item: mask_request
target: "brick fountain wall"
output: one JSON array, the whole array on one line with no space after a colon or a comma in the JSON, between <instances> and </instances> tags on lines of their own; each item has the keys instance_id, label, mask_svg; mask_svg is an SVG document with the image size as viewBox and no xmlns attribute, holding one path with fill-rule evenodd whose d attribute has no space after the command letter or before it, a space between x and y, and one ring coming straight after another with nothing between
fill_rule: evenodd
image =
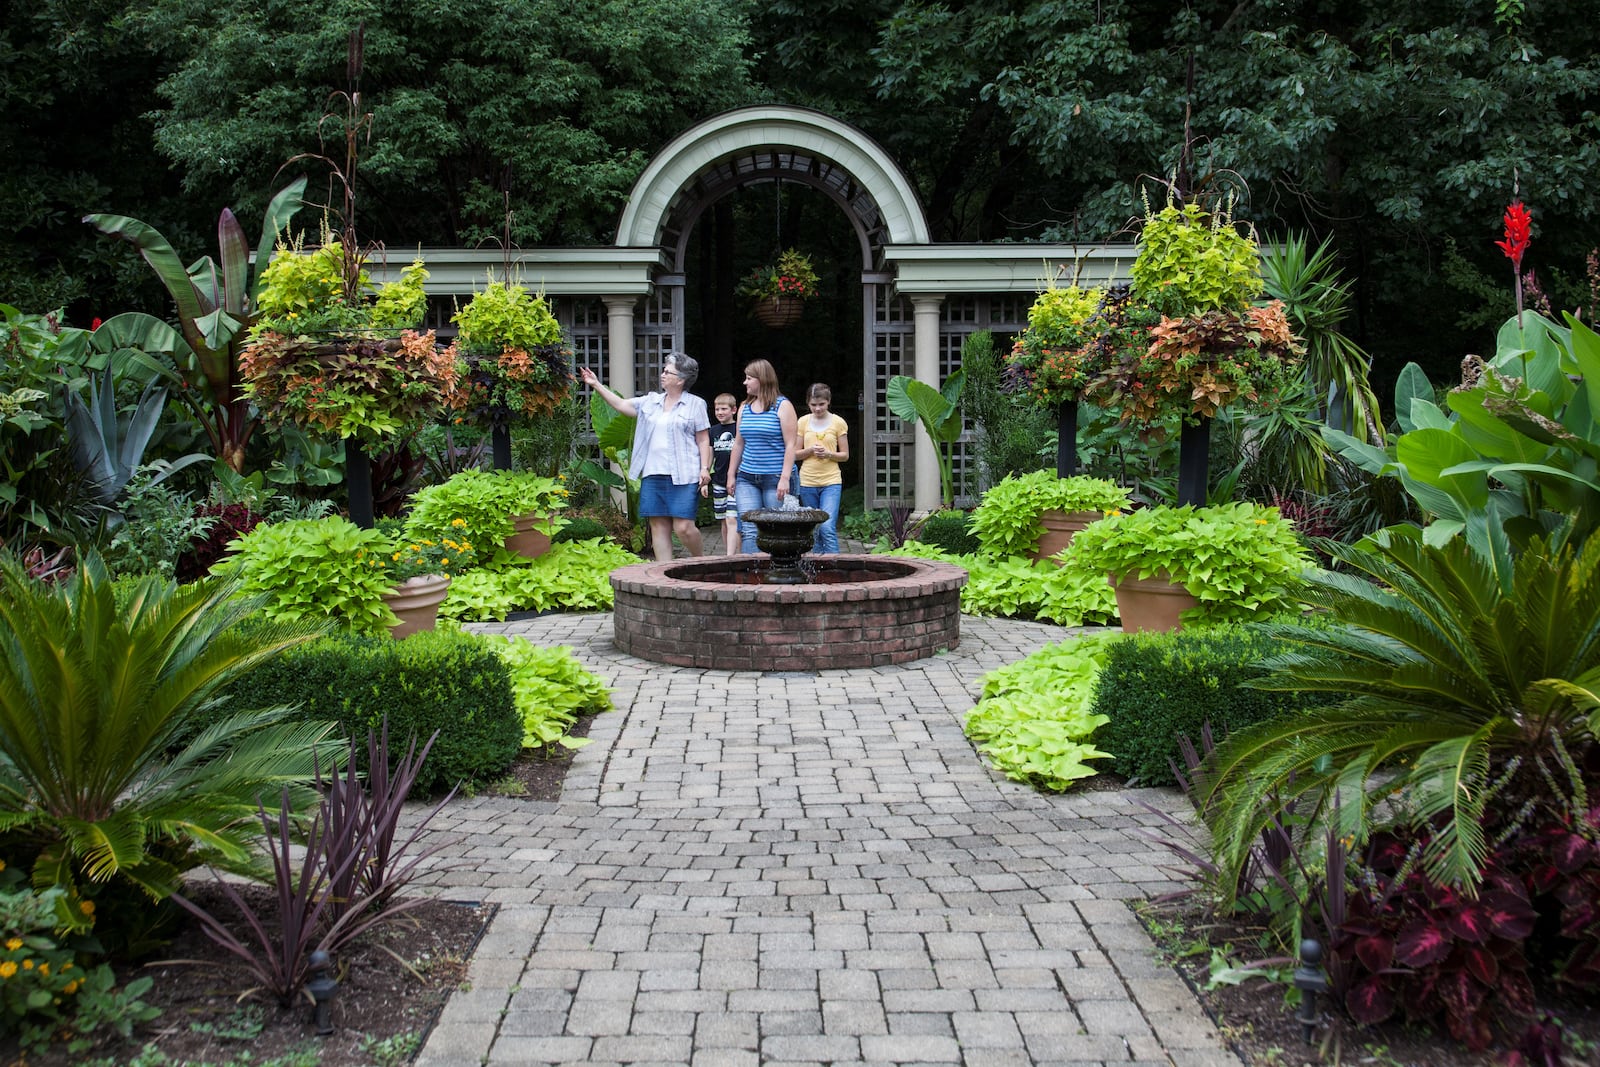
<instances>
[{"instance_id":1,"label":"brick fountain wall","mask_svg":"<svg viewBox=\"0 0 1600 1067\"><path fill-rule=\"evenodd\" d=\"M614 640L618 649L641 658L672 665L739 671L783 671L857 668L907 662L958 646L960 626L960 590L968 578L964 569L947 563L907 558L854 555L807 558L807 566L817 568L815 584L784 586L758 584L763 554L628 565L610 574L615 595Z\"/></svg>"}]
</instances>

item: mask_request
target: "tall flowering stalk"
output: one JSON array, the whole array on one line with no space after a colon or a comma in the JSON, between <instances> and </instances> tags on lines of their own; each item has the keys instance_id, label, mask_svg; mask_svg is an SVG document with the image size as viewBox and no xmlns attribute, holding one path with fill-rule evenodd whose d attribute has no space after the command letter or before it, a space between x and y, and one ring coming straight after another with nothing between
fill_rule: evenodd
<instances>
[{"instance_id":1,"label":"tall flowering stalk","mask_svg":"<svg viewBox=\"0 0 1600 1067\"><path fill-rule=\"evenodd\" d=\"M1522 201L1513 201L1506 209L1504 215L1504 239L1495 243L1513 263L1518 324L1522 324L1523 300L1522 259L1531 241L1531 216Z\"/></svg>"}]
</instances>

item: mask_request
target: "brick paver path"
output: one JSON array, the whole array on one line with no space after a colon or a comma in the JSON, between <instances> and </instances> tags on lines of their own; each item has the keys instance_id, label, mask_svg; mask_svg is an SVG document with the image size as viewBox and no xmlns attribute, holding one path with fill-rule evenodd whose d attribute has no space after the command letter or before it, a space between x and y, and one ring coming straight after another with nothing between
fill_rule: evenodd
<instances>
[{"instance_id":1,"label":"brick paver path","mask_svg":"<svg viewBox=\"0 0 1600 1067\"><path fill-rule=\"evenodd\" d=\"M480 627L565 646L611 685L619 711L595 719L592 744L579 752L558 805L487 796L454 801L439 820L450 844L429 879L446 896L497 901L502 907L470 963L470 989L453 994L417 1062L428 1067L487 1064L971 1064L1237 1064L1185 985L1159 962L1126 901L1173 888L1166 851L1135 831L1160 824L1140 803L1181 812L1183 799L1165 790L1125 790L1045 796L1001 778L983 765L960 730L983 675L1069 633L1048 625L964 618L960 648L917 664L847 672L756 674L666 668L621 655L611 647L609 615L597 613Z\"/></svg>"}]
</instances>

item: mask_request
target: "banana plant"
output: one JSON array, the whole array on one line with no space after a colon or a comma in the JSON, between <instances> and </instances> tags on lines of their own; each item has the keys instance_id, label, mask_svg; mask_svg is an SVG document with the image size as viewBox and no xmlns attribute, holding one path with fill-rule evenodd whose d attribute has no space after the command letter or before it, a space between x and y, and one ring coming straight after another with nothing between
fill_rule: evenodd
<instances>
[{"instance_id":1,"label":"banana plant","mask_svg":"<svg viewBox=\"0 0 1600 1067\"><path fill-rule=\"evenodd\" d=\"M185 269L169 241L149 224L128 216L92 213L82 220L103 233L132 243L164 284L177 309L177 332L151 315L123 314L102 325L95 343L104 350L144 352L179 391L179 398L189 406L210 438L216 455L237 472L243 469L245 448L258 422L239 386L238 356L254 320L261 279L277 236L302 205L306 179L300 177L277 193L267 207L254 267L250 263L251 250L243 229L231 209L223 208L218 221L219 262L206 255Z\"/></svg>"},{"instance_id":2,"label":"banana plant","mask_svg":"<svg viewBox=\"0 0 1600 1067\"><path fill-rule=\"evenodd\" d=\"M892 413L905 422L919 421L934 443L940 471L942 500L945 507L953 507L955 498L953 479L953 446L963 431L960 399L965 381L965 369L960 367L945 382L940 390L909 376L895 375L886 385L886 402Z\"/></svg>"}]
</instances>

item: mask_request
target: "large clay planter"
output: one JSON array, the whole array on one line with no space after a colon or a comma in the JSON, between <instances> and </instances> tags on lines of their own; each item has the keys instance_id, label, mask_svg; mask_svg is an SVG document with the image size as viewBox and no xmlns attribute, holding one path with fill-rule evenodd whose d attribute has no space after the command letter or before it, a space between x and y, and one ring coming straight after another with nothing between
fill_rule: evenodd
<instances>
[{"instance_id":1,"label":"large clay planter","mask_svg":"<svg viewBox=\"0 0 1600 1067\"><path fill-rule=\"evenodd\" d=\"M534 511L514 518L514 533L506 537L504 545L508 552L530 559L537 558L549 550L551 543L550 536L542 530L534 528L545 524L548 517Z\"/></svg>"},{"instance_id":2,"label":"large clay planter","mask_svg":"<svg viewBox=\"0 0 1600 1067\"><path fill-rule=\"evenodd\" d=\"M1045 529L1031 557L1036 561L1047 560L1068 546L1076 533L1101 517L1100 513L1092 511L1065 512L1056 508L1041 512L1040 519Z\"/></svg>"},{"instance_id":3,"label":"large clay planter","mask_svg":"<svg viewBox=\"0 0 1600 1067\"><path fill-rule=\"evenodd\" d=\"M1143 631L1166 632L1181 629L1180 614L1184 611L1198 606L1198 601L1180 584L1171 582L1163 571L1147 579L1107 577L1113 587L1124 632L1131 633Z\"/></svg>"},{"instance_id":4,"label":"large clay planter","mask_svg":"<svg viewBox=\"0 0 1600 1067\"><path fill-rule=\"evenodd\" d=\"M390 627L391 637L403 639L417 632L434 629L440 604L445 599L450 582L448 575L422 575L406 580L384 595L383 599L400 621Z\"/></svg>"}]
</instances>

